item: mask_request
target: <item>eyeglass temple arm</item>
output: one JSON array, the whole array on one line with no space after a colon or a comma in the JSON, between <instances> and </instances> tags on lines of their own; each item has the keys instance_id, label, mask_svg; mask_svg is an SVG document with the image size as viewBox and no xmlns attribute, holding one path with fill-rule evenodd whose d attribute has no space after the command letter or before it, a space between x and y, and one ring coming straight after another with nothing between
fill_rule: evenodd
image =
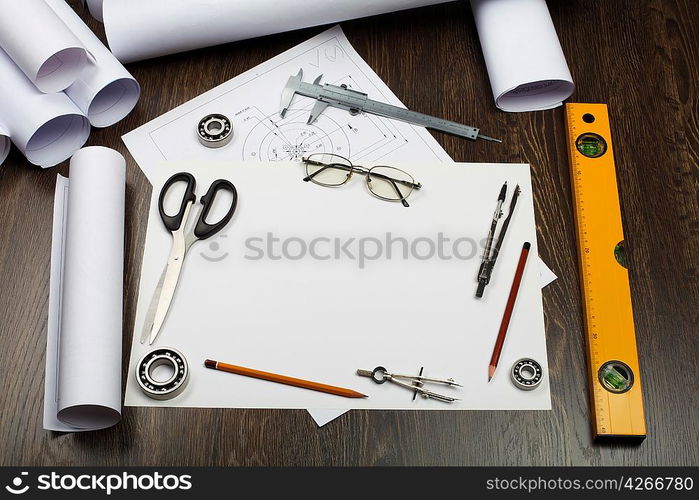
<instances>
[{"instance_id":1,"label":"eyeglass temple arm","mask_svg":"<svg viewBox=\"0 0 699 500\"><path fill-rule=\"evenodd\" d=\"M389 177L388 179L396 192L398 195L404 207L409 207L409 205L403 194L401 192L396 184L395 180Z\"/></svg>"}]
</instances>

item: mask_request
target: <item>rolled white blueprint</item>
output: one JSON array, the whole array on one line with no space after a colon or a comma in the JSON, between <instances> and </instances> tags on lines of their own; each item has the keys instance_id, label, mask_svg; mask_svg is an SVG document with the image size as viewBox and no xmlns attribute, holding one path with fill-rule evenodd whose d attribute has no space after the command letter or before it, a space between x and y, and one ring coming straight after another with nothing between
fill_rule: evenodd
<instances>
[{"instance_id":1,"label":"rolled white blueprint","mask_svg":"<svg viewBox=\"0 0 699 500\"><path fill-rule=\"evenodd\" d=\"M102 8L103 0L86 0L89 11L92 16L96 19L101 22L103 19L103 10Z\"/></svg>"},{"instance_id":2,"label":"rolled white blueprint","mask_svg":"<svg viewBox=\"0 0 699 500\"><path fill-rule=\"evenodd\" d=\"M0 122L0 166L7 157L9 153L11 145L11 140L10 142L9 134L6 130Z\"/></svg>"},{"instance_id":3,"label":"rolled white blueprint","mask_svg":"<svg viewBox=\"0 0 699 500\"><path fill-rule=\"evenodd\" d=\"M62 431L80 431L101 429L115 424L121 419L121 362L125 194L125 160L118 152L104 147L87 147L77 152L70 161L69 181L59 176L55 199L47 346L44 412L44 429Z\"/></svg>"},{"instance_id":4,"label":"rolled white blueprint","mask_svg":"<svg viewBox=\"0 0 699 500\"><path fill-rule=\"evenodd\" d=\"M130 62L250 38L351 19L446 2L445 0L220 0L103 0L103 20L110 49L121 62Z\"/></svg>"},{"instance_id":5,"label":"rolled white blueprint","mask_svg":"<svg viewBox=\"0 0 699 500\"><path fill-rule=\"evenodd\" d=\"M13 142L31 163L44 167L54 166L68 158L86 142L90 131L90 124L87 118L64 93L45 94L39 91L1 48L0 51L0 116Z\"/></svg>"},{"instance_id":6,"label":"rolled white blueprint","mask_svg":"<svg viewBox=\"0 0 699 500\"><path fill-rule=\"evenodd\" d=\"M0 45L40 91L47 93L62 91L75 81L87 62L87 54L85 49L76 37L43 0L0 0Z\"/></svg>"},{"instance_id":7,"label":"rolled white blueprint","mask_svg":"<svg viewBox=\"0 0 699 500\"><path fill-rule=\"evenodd\" d=\"M89 52L90 57L86 67L75 82L64 91L88 118L94 127L107 127L121 120L135 107L140 95L140 86L134 78L102 43L68 4L63 0L45 0Z\"/></svg>"},{"instance_id":8,"label":"rolled white blueprint","mask_svg":"<svg viewBox=\"0 0 699 500\"><path fill-rule=\"evenodd\" d=\"M573 93L574 85L554 27L545 0L470 0L496 106L504 111L515 112L542 110L559 106Z\"/></svg>"}]
</instances>

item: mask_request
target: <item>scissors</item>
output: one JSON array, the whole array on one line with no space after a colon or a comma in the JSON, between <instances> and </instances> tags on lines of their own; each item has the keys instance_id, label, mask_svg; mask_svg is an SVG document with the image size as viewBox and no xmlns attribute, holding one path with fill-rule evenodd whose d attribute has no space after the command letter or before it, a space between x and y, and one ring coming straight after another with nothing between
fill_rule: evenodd
<instances>
[{"instance_id":1,"label":"scissors","mask_svg":"<svg viewBox=\"0 0 699 500\"><path fill-rule=\"evenodd\" d=\"M192 174L185 172L180 172L169 178L160 192L158 204L160 216L166 228L171 231L173 240L171 250L165 267L156 288L147 313L141 337L141 343L153 344L160 332L173 299L186 254L194 242L206 239L214 235L224 228L233 216L237 205L237 191L234 185L226 179L220 179L213 181L205 195L199 200L202 206L196 224L188 224L191 210L196 200L195 190L196 181ZM229 191L232 195L232 204L223 218L215 224L208 224L205 220L219 191ZM186 189L177 214L170 216L164 211L164 199L169 189L177 182L186 182Z\"/></svg>"}]
</instances>

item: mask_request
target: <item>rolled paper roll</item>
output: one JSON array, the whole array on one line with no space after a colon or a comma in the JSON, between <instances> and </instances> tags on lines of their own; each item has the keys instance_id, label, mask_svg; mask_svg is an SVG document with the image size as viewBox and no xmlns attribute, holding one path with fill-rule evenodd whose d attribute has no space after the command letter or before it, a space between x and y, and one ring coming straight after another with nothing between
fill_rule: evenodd
<instances>
[{"instance_id":1,"label":"rolled paper roll","mask_svg":"<svg viewBox=\"0 0 699 500\"><path fill-rule=\"evenodd\" d=\"M9 153L11 145L9 134L6 130L0 122L0 166L7 157Z\"/></svg>"},{"instance_id":2,"label":"rolled paper roll","mask_svg":"<svg viewBox=\"0 0 699 500\"><path fill-rule=\"evenodd\" d=\"M69 181L59 177L54 215L54 248L52 254L44 422L45 429L67 431L92 430L113 426L121 419L121 361L125 193L125 160L118 152L104 147L87 147L76 152L70 162Z\"/></svg>"},{"instance_id":3,"label":"rolled paper roll","mask_svg":"<svg viewBox=\"0 0 699 500\"><path fill-rule=\"evenodd\" d=\"M449 0L302 0L246 0L206 2L190 0L103 0L103 20L110 49L121 62L129 62L292 30L445 2Z\"/></svg>"},{"instance_id":4,"label":"rolled paper roll","mask_svg":"<svg viewBox=\"0 0 699 500\"><path fill-rule=\"evenodd\" d=\"M88 118L94 127L107 127L121 120L132 111L138 101L140 93L140 86L134 78L85 24L75 11L62 0L45 0L65 24L88 50L90 56L86 67L77 79L65 92Z\"/></svg>"},{"instance_id":5,"label":"rolled paper roll","mask_svg":"<svg viewBox=\"0 0 699 500\"><path fill-rule=\"evenodd\" d=\"M39 90L46 93L58 92L64 90L74 82L87 63L87 52L80 42L55 13L43 0L0 0L0 45Z\"/></svg>"},{"instance_id":6,"label":"rolled paper roll","mask_svg":"<svg viewBox=\"0 0 699 500\"><path fill-rule=\"evenodd\" d=\"M545 0L470 0L496 106L504 111L515 112L542 110L559 106L573 93L574 85Z\"/></svg>"},{"instance_id":7,"label":"rolled paper roll","mask_svg":"<svg viewBox=\"0 0 699 500\"><path fill-rule=\"evenodd\" d=\"M31 163L44 167L53 166L67 159L85 143L89 136L90 124L87 118L65 93L45 94L39 91L4 51L0 48L0 112L0 116L13 142Z\"/></svg>"},{"instance_id":8,"label":"rolled paper roll","mask_svg":"<svg viewBox=\"0 0 699 500\"><path fill-rule=\"evenodd\" d=\"M89 12L96 19L101 22L103 21L103 0L86 0Z\"/></svg>"}]
</instances>

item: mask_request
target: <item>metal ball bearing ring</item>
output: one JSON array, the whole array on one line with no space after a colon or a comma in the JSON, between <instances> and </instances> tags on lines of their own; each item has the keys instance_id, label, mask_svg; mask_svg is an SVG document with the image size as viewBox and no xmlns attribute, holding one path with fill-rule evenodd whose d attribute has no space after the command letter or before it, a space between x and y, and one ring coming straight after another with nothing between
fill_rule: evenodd
<instances>
[{"instance_id":1,"label":"metal ball bearing ring","mask_svg":"<svg viewBox=\"0 0 699 500\"><path fill-rule=\"evenodd\" d=\"M140 388L148 397L159 400L166 400L174 398L182 392L188 383L189 374L188 365L185 357L178 351L172 348L161 347L153 350L145 354L138 363L136 367L136 379ZM173 375L166 380L160 381L154 379L152 373L155 368L162 365L169 365L173 370Z\"/></svg>"},{"instance_id":2,"label":"metal ball bearing ring","mask_svg":"<svg viewBox=\"0 0 699 500\"><path fill-rule=\"evenodd\" d=\"M219 148L224 146L230 142L233 136L232 125L229 119L225 116L221 114L209 114L200 120L197 129L198 138L200 143L209 148Z\"/></svg>"},{"instance_id":3,"label":"metal ball bearing ring","mask_svg":"<svg viewBox=\"0 0 699 500\"><path fill-rule=\"evenodd\" d=\"M528 358L522 358L515 362L511 371L511 377L512 381L517 388L528 391L536 388L541 382L543 378L543 371L541 365L535 360Z\"/></svg>"}]
</instances>

